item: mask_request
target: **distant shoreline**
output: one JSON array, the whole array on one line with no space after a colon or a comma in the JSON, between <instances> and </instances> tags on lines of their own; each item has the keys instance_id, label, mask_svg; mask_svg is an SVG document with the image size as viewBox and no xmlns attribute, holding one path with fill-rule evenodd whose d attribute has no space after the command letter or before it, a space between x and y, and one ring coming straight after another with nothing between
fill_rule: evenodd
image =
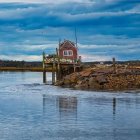
<instances>
[{"instance_id":1,"label":"distant shoreline","mask_svg":"<svg viewBox=\"0 0 140 140\"><path fill-rule=\"evenodd\" d=\"M34 67L26 68L22 67L24 68L18 67L0 67L0 71L5 71L18 72L28 71L35 72L43 72L43 68L41 67ZM51 72L51 68L47 68L46 70L47 72Z\"/></svg>"}]
</instances>

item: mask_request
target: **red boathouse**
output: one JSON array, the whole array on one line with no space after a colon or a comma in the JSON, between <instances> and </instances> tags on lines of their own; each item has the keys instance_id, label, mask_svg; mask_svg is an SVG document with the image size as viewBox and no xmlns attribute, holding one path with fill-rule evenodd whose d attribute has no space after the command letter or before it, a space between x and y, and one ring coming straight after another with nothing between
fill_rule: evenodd
<instances>
[{"instance_id":1,"label":"red boathouse","mask_svg":"<svg viewBox=\"0 0 140 140\"><path fill-rule=\"evenodd\" d=\"M73 61L73 62L77 62L78 61L80 57L78 55L78 49L76 45L74 45L76 44L68 40L64 40L64 42L60 42L59 47L59 57L65 59L69 59Z\"/></svg>"}]
</instances>

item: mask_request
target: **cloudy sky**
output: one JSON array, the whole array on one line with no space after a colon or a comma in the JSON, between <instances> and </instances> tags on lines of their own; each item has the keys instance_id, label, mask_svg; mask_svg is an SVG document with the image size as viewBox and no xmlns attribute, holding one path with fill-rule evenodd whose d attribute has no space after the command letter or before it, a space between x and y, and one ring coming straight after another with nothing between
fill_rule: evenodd
<instances>
[{"instance_id":1,"label":"cloudy sky","mask_svg":"<svg viewBox=\"0 0 140 140\"><path fill-rule=\"evenodd\" d=\"M70 0L26 0L0 0L0 59L24 60L27 61L36 61L41 60L42 51L45 51L47 53L53 53L58 45L58 40L61 39L61 40L68 39L75 42L75 26L77 30L79 53L83 57L83 61L87 61L110 60L114 57L118 60L140 60L140 0Z\"/></svg>"}]
</instances>

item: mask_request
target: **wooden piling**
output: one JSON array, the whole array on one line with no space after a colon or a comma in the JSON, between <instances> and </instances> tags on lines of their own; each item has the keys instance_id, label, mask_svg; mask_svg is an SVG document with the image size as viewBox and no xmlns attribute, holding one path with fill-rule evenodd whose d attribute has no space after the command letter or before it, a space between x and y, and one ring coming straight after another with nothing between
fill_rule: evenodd
<instances>
[{"instance_id":1,"label":"wooden piling","mask_svg":"<svg viewBox=\"0 0 140 140\"><path fill-rule=\"evenodd\" d=\"M57 66L56 70L57 68L56 73L56 79L59 80L61 79L61 72L60 68L61 70L60 65L60 59L57 47L56 49L56 56L58 60L57 65Z\"/></svg>"},{"instance_id":2,"label":"wooden piling","mask_svg":"<svg viewBox=\"0 0 140 140\"><path fill-rule=\"evenodd\" d=\"M47 71L43 70L43 83L46 83L46 72Z\"/></svg>"},{"instance_id":3,"label":"wooden piling","mask_svg":"<svg viewBox=\"0 0 140 140\"><path fill-rule=\"evenodd\" d=\"M42 61L43 67L43 83L46 83L46 73L45 60L45 52L43 52L43 63Z\"/></svg>"},{"instance_id":4,"label":"wooden piling","mask_svg":"<svg viewBox=\"0 0 140 140\"><path fill-rule=\"evenodd\" d=\"M76 72L76 68L75 63L73 67L74 67L74 72Z\"/></svg>"},{"instance_id":5,"label":"wooden piling","mask_svg":"<svg viewBox=\"0 0 140 140\"><path fill-rule=\"evenodd\" d=\"M53 56L53 60L52 71L52 85L56 84L55 83L55 56Z\"/></svg>"}]
</instances>

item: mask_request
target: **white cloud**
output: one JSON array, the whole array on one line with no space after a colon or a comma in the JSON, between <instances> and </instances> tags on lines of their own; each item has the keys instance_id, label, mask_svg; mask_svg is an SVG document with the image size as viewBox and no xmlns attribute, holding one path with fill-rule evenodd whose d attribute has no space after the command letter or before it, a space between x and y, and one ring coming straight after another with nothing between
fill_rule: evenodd
<instances>
[{"instance_id":1,"label":"white cloud","mask_svg":"<svg viewBox=\"0 0 140 140\"><path fill-rule=\"evenodd\" d=\"M57 46L58 48L58 44L45 44L41 45L23 45L21 49L20 46L16 46L16 48L20 48L20 50L31 51L41 51L39 50L45 51L46 50L47 52L47 49L54 49L54 51Z\"/></svg>"},{"instance_id":2,"label":"white cloud","mask_svg":"<svg viewBox=\"0 0 140 140\"><path fill-rule=\"evenodd\" d=\"M101 61L108 61L112 60L112 56L96 55L83 54L81 55L82 57L82 61L84 62L88 62Z\"/></svg>"},{"instance_id":3,"label":"white cloud","mask_svg":"<svg viewBox=\"0 0 140 140\"><path fill-rule=\"evenodd\" d=\"M107 2L115 2L115 0L104 0ZM116 1L117 1L118 0L116 0Z\"/></svg>"},{"instance_id":4,"label":"white cloud","mask_svg":"<svg viewBox=\"0 0 140 140\"><path fill-rule=\"evenodd\" d=\"M0 59L5 60L10 60L23 61L21 60L28 61L42 61L42 55L0 55ZM112 60L112 57L110 56L96 55L91 55L83 54L81 55L82 57L82 61L85 62L100 61L107 61Z\"/></svg>"},{"instance_id":5,"label":"white cloud","mask_svg":"<svg viewBox=\"0 0 140 140\"><path fill-rule=\"evenodd\" d=\"M42 55L0 55L0 59L5 60L10 60L23 61L21 60L28 61L41 61L42 59Z\"/></svg>"},{"instance_id":6,"label":"white cloud","mask_svg":"<svg viewBox=\"0 0 140 140\"><path fill-rule=\"evenodd\" d=\"M140 12L140 4L138 4L138 5L128 11L135 13Z\"/></svg>"},{"instance_id":7,"label":"white cloud","mask_svg":"<svg viewBox=\"0 0 140 140\"><path fill-rule=\"evenodd\" d=\"M4 9L0 10L0 18L3 19L13 19L11 20L16 19L21 19L25 16L35 14L33 13L37 13L35 12L39 10L41 11L41 7L40 9L38 8L33 7L30 7L26 8L22 8L8 9L4 10L6 9L2 10Z\"/></svg>"},{"instance_id":8,"label":"white cloud","mask_svg":"<svg viewBox=\"0 0 140 140\"><path fill-rule=\"evenodd\" d=\"M78 2L76 3L81 2L79 3L83 2L82 3L90 2L90 0L70 0L72 1L66 0L54 0L56 1L50 0L0 0L0 2L17 2L30 3L56 3L54 4L59 3L73 2Z\"/></svg>"},{"instance_id":9,"label":"white cloud","mask_svg":"<svg viewBox=\"0 0 140 140\"><path fill-rule=\"evenodd\" d=\"M12 19L10 20L19 19L23 19L29 17L36 17L36 15L40 15L40 17L49 18L47 17L56 16L54 17L59 18L63 21L67 23L70 23L78 21L85 20L94 19L102 17L113 17L124 16L134 14L140 14L140 11L135 9L123 11L111 12L85 12L78 14L80 13L75 14L67 13L68 12L63 13L63 11L57 11L55 8L53 12L46 12L48 11L41 8L43 7L37 7L39 8L33 7L29 7L27 8L20 8L8 10L1 10L0 13L0 19L8 19L6 20ZM47 5L46 8L47 10ZM52 9L53 11L53 8Z\"/></svg>"},{"instance_id":10,"label":"white cloud","mask_svg":"<svg viewBox=\"0 0 140 140\"><path fill-rule=\"evenodd\" d=\"M94 49L92 50L97 49L106 49L109 48L107 49L114 47L112 48L117 47L119 46L117 45L93 45L95 44L91 45L88 45L78 44L79 49Z\"/></svg>"}]
</instances>

